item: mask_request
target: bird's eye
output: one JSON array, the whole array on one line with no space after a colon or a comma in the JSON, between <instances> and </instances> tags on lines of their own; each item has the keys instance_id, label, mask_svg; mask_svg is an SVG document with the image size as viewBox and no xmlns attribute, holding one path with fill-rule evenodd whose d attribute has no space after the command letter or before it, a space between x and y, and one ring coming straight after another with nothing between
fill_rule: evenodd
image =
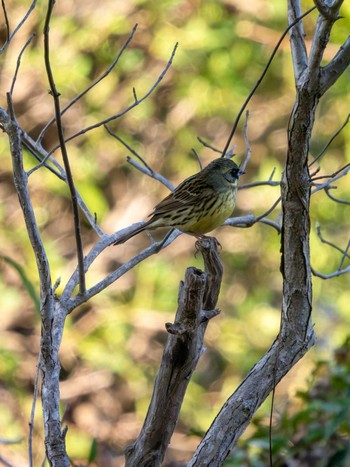
<instances>
[{"instance_id":1,"label":"bird's eye","mask_svg":"<svg viewBox=\"0 0 350 467\"><path fill-rule=\"evenodd\" d=\"M230 171L230 175L234 178L238 178L239 170L238 168L234 168Z\"/></svg>"}]
</instances>

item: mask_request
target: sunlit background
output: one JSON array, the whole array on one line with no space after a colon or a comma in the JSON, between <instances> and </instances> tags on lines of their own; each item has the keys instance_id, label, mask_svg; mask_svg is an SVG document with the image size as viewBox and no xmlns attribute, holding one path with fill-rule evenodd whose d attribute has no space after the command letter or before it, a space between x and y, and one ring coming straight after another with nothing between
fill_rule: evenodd
<instances>
[{"instance_id":1,"label":"sunlit background","mask_svg":"<svg viewBox=\"0 0 350 467\"><path fill-rule=\"evenodd\" d=\"M133 87L139 100L153 85L169 59L176 41L179 45L170 71L150 96L124 116L109 123L110 128L144 158L151 167L176 184L199 170L193 148L205 165L219 155L201 144L197 136L222 151L238 111L259 77L275 45L287 25L286 2L250 1L98 1L57 1L51 26L51 62L63 106L105 72L138 22L138 28L130 44L111 73L65 113L63 120L67 136L120 112L134 102ZM68 318L60 353L62 368L62 415L69 428L67 442L69 457L86 465L111 466L123 465L122 448L137 437L150 400L154 380L166 338L164 323L175 318L178 286L189 266L203 267L200 257L195 257L194 239L183 234L170 247L143 262ZM189 458L221 406L258 359L265 353L278 333L281 307L280 237L270 226L259 224L247 229L223 227L214 232L221 244L224 276L219 303L221 314L210 322L205 339L206 350L189 386L166 460L183 461ZM1 446L2 455L15 466L27 465L27 439L40 337L40 318L23 277L38 291L37 269L13 183L7 135L0 138L1 169L0 200L1 237L0 290L0 438L22 442ZM107 234L146 218L154 205L168 192L164 186L131 167L125 159L131 153L120 143L111 137L102 126L74 139L67 145L76 187ZM288 38L283 43L264 80L249 105L248 133L252 156L241 184L267 180L280 181L286 153L286 130L295 95ZM55 111L44 67L43 30L47 2L40 2L0 59L0 106L6 108L6 92L10 89L19 52L32 32L37 33L23 55L13 95L16 116L24 129L35 139ZM330 360L349 334L349 274L327 281L314 277L313 321L318 338L316 345L276 388L275 420L299 409L296 391L305 390L317 359ZM32 201L50 262L53 281L60 278L63 286L75 268L76 260L72 215L67 185L42 167L29 178ZM349 236L349 205L333 203L322 191L312 197L312 266L323 275L336 271L343 255L320 241L315 228L319 225L324 238L345 250ZM310 161L317 156L349 114L350 75L348 70L320 102L310 149ZM90 286L150 244L146 234L142 234L122 245L107 249L88 274L87 281ZM279 196L279 186L261 186L239 190L236 215L263 214ZM350 161L349 127L345 128L321 159L319 175L330 174ZM350 3L345 4L342 11L343 18L334 27L324 60L331 59L345 40L350 27ZM40 400L38 402L34 435L35 465L40 465L44 457ZM28 10L30 2L6 1L11 30ZM247 151L243 136L244 117L234 137L236 161L243 161ZM98 237L82 219L84 251L88 252ZM317 16L314 12L304 20L307 44L309 48ZM349 182L346 178L337 182L336 197L349 200ZM47 150L57 146L56 130L53 125L42 140ZM263 425L268 424L270 398L256 414ZM253 454L266 446L252 443L245 449ZM27 169L37 164L29 153L24 154ZM244 438L252 437L257 427L247 429ZM1 23L1 45L5 39L5 22ZM279 206L269 217L276 221L280 214ZM239 465L257 465L244 458ZM314 2L305 1L302 8L310 8ZM59 149L53 155L61 162Z\"/></svg>"}]
</instances>

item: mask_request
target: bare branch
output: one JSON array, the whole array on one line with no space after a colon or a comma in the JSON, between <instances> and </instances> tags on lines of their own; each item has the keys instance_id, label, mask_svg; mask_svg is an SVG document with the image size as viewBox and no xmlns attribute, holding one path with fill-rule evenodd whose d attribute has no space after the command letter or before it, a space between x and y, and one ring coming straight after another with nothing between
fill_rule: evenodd
<instances>
[{"instance_id":1,"label":"bare branch","mask_svg":"<svg viewBox=\"0 0 350 467\"><path fill-rule=\"evenodd\" d=\"M10 28L9 23L7 17L6 8L4 8L5 5L4 0L2 0L2 4L5 17L6 27L7 31L7 35L8 37L4 44L0 49L0 55L2 54L13 38L18 31L26 21L32 11L35 7L37 2L37 0L33 0L33 1L27 12L23 18L16 27L12 33L13 34L9 34L10 32Z\"/></svg>"},{"instance_id":2,"label":"bare branch","mask_svg":"<svg viewBox=\"0 0 350 467\"><path fill-rule=\"evenodd\" d=\"M264 69L262 73L258 79L252 90L249 94L239 112L234 123L231 131L225 146L222 152L222 157L224 157L230 145L232 139L237 128L240 119L249 102L255 93L255 92L261 83L267 72L279 47L283 41L289 30L303 18L315 9L317 7L313 7L308 10L302 15L297 18L287 27L277 43Z\"/></svg>"},{"instance_id":3,"label":"bare branch","mask_svg":"<svg viewBox=\"0 0 350 467\"><path fill-rule=\"evenodd\" d=\"M12 97L13 93L15 84L17 77L18 72L20 67L21 59L22 56L25 50L30 43L33 38L34 36L35 38L35 33L33 33L28 39L27 41L20 52L20 53L17 60L16 67L10 90L10 94Z\"/></svg>"},{"instance_id":4,"label":"bare branch","mask_svg":"<svg viewBox=\"0 0 350 467\"><path fill-rule=\"evenodd\" d=\"M325 187L325 191L328 197L334 201L340 204L350 205L350 201L345 199L338 198L332 195L330 191L332 189L336 189L336 187Z\"/></svg>"},{"instance_id":5,"label":"bare branch","mask_svg":"<svg viewBox=\"0 0 350 467\"><path fill-rule=\"evenodd\" d=\"M245 171L251 156L251 149L248 136L248 126L249 112L247 109L246 114L246 119L243 132L244 136L245 146L246 144L247 152L246 157L241 167L242 170Z\"/></svg>"},{"instance_id":6,"label":"bare branch","mask_svg":"<svg viewBox=\"0 0 350 467\"><path fill-rule=\"evenodd\" d=\"M136 31L138 25L135 24L129 36L116 57L104 73L91 84L83 91L79 94L73 99L71 101L68 105L61 110L61 116L72 106L78 101L94 87L110 74L109 73L114 69L123 53L130 43ZM50 126L56 121L56 117L53 117L45 126L40 133L37 142L41 143L43 137Z\"/></svg>"},{"instance_id":7,"label":"bare branch","mask_svg":"<svg viewBox=\"0 0 350 467\"><path fill-rule=\"evenodd\" d=\"M25 132L21 129L21 134L22 144L40 163L35 167L27 172L28 178L34 172L43 166L49 170L59 178L67 184L67 180L66 173L59 163L52 157L48 154L42 146L38 144ZM104 233L97 223L95 216L93 216L83 200L76 188L76 194L79 206L85 217L91 226L95 231L99 237L103 237ZM47 160L48 161L53 164L55 168L52 167L47 164Z\"/></svg>"},{"instance_id":8,"label":"bare branch","mask_svg":"<svg viewBox=\"0 0 350 467\"><path fill-rule=\"evenodd\" d=\"M23 438L8 439L0 438L0 445L13 445L21 443L23 440Z\"/></svg>"},{"instance_id":9,"label":"bare branch","mask_svg":"<svg viewBox=\"0 0 350 467\"><path fill-rule=\"evenodd\" d=\"M332 0L331 2L327 2L327 3L323 0L314 0L314 2L318 10L321 15L328 19L338 19L339 9L341 6L343 2L343 0Z\"/></svg>"},{"instance_id":10,"label":"bare branch","mask_svg":"<svg viewBox=\"0 0 350 467\"><path fill-rule=\"evenodd\" d=\"M307 53L304 38L305 34L304 33L302 22L300 21L291 28L289 33L290 37L291 50L293 62L295 79L298 81L300 77L307 67ZM301 13L301 6L299 1L292 0L288 0L288 22L291 23L295 22L296 18L300 17Z\"/></svg>"},{"instance_id":11,"label":"bare branch","mask_svg":"<svg viewBox=\"0 0 350 467\"><path fill-rule=\"evenodd\" d=\"M322 234L321 231L321 229L319 225L317 225L316 228L317 235L321 242L329 246L330 246L341 253L343 257L348 257L346 258L350 259L350 256L348 252L349 248L349 242L346 249L346 250L341 249L340 247L325 239Z\"/></svg>"},{"instance_id":12,"label":"bare branch","mask_svg":"<svg viewBox=\"0 0 350 467\"><path fill-rule=\"evenodd\" d=\"M62 467L70 466L65 456L65 433L61 431L61 427L59 419L59 383L60 365L58 357L58 351L62 336L65 316L60 309L55 309L55 300L52 288L49 263L39 231L30 199L28 187L28 178L24 170L21 146L21 131L14 118L10 119L4 110L0 108L0 121L9 137L13 166L15 184L29 237L37 264L40 283L40 294L42 330L41 337L41 368L43 377L42 392L42 402L46 443L49 460L54 456ZM13 107L11 97L8 93L9 110Z\"/></svg>"},{"instance_id":13,"label":"bare branch","mask_svg":"<svg viewBox=\"0 0 350 467\"><path fill-rule=\"evenodd\" d=\"M2 464L6 467L14 467L14 465L8 462L4 457L0 455L0 460L1 464Z\"/></svg>"},{"instance_id":14,"label":"bare branch","mask_svg":"<svg viewBox=\"0 0 350 467\"><path fill-rule=\"evenodd\" d=\"M321 95L323 95L337 80L342 74L349 65L350 63L350 36L349 36L339 50L333 59L326 66L321 68L320 91Z\"/></svg>"},{"instance_id":15,"label":"bare branch","mask_svg":"<svg viewBox=\"0 0 350 467\"><path fill-rule=\"evenodd\" d=\"M10 35L10 27L8 18L7 13L5 2L6 1L2 0L2 7L4 15L6 30L6 37L5 44L8 43Z\"/></svg>"},{"instance_id":16,"label":"bare branch","mask_svg":"<svg viewBox=\"0 0 350 467\"><path fill-rule=\"evenodd\" d=\"M126 451L126 467L137 466L141 467L161 465L164 455L177 421L184 395L192 374L203 351L203 340L209 318L214 316L219 312L215 309L218 298L223 271L222 264L217 249L217 241L213 238L207 238L196 243L203 256L205 267L205 272L195 268L188 268L186 272L185 281L180 284L178 307L174 324L167 323L166 327L169 334L155 383L151 401L142 430L137 439Z\"/></svg>"},{"instance_id":17,"label":"bare branch","mask_svg":"<svg viewBox=\"0 0 350 467\"><path fill-rule=\"evenodd\" d=\"M195 157L197 162L198 162L199 168L201 170L203 169L202 162L199 155L194 147L193 149L192 147L192 152Z\"/></svg>"},{"instance_id":18,"label":"bare branch","mask_svg":"<svg viewBox=\"0 0 350 467\"><path fill-rule=\"evenodd\" d=\"M237 389L229 398L223 406L197 448L187 467L201 467L205 465L219 466L223 465L225 459L249 423L254 414L273 388L296 362L300 359L315 342L314 330L310 329L302 345L298 347L297 342L292 333L288 336L281 336L281 345L277 338L271 347L256 365L252 369Z\"/></svg>"},{"instance_id":19,"label":"bare branch","mask_svg":"<svg viewBox=\"0 0 350 467\"><path fill-rule=\"evenodd\" d=\"M350 272L350 264L348 267L341 270L338 270L332 273L328 274L323 274L318 272L313 268L311 268L312 272L313 275L322 279L325 280L331 279L346 274Z\"/></svg>"},{"instance_id":20,"label":"bare branch","mask_svg":"<svg viewBox=\"0 0 350 467\"><path fill-rule=\"evenodd\" d=\"M215 152L221 154L222 152L222 151L216 148L205 141L201 138L202 137L197 136L197 140L205 147L210 149Z\"/></svg>"},{"instance_id":21,"label":"bare branch","mask_svg":"<svg viewBox=\"0 0 350 467\"><path fill-rule=\"evenodd\" d=\"M272 227L279 233L281 232L281 225L277 222L271 220L261 216L258 218L252 214L247 214L249 215L238 217L233 217L226 220L223 225L232 226L240 228L248 228L258 222L263 223Z\"/></svg>"},{"instance_id":22,"label":"bare branch","mask_svg":"<svg viewBox=\"0 0 350 467\"><path fill-rule=\"evenodd\" d=\"M127 157L127 162L129 163L134 167L143 173L160 182L165 186L171 191L175 190L173 184L163 176L157 172L156 172L152 169L149 170L147 167L144 167L134 160L128 156Z\"/></svg>"},{"instance_id":23,"label":"bare branch","mask_svg":"<svg viewBox=\"0 0 350 467\"><path fill-rule=\"evenodd\" d=\"M160 247L163 249L170 245L181 233L179 230L175 230L167 239L166 242L161 241L152 243L150 246L111 273L102 280L90 288L83 294L79 294L73 297L71 297L78 282L78 272L76 269L75 271L67 283L61 296L61 300L63 303L67 303L67 313L69 313L78 306L85 302L112 284L118 279L135 266L150 256L159 252ZM86 255L84 263L86 272L98 256L108 247L118 239L118 235L114 234L112 235L107 235L94 245L90 252ZM122 230L119 234L123 234L125 230Z\"/></svg>"},{"instance_id":24,"label":"bare branch","mask_svg":"<svg viewBox=\"0 0 350 467\"><path fill-rule=\"evenodd\" d=\"M345 260L350 258L349 253L350 245L350 241L349 239L347 245L345 249L339 265L338 270L342 270L344 265Z\"/></svg>"},{"instance_id":25,"label":"bare branch","mask_svg":"<svg viewBox=\"0 0 350 467\"><path fill-rule=\"evenodd\" d=\"M140 98L121 111L115 114L108 118L87 127L72 135L65 140L66 143L94 129L107 124L123 116L150 96L160 83L163 79L170 67L174 58L178 46L177 42L174 47L170 57L165 67L155 82L147 92ZM59 145L53 148L50 152L50 154L56 151L59 147Z\"/></svg>"},{"instance_id":26,"label":"bare branch","mask_svg":"<svg viewBox=\"0 0 350 467\"><path fill-rule=\"evenodd\" d=\"M27 183L27 179L23 165L23 160L21 146L21 132L20 128L15 120L11 120L4 110L0 108L0 120L9 138L13 165L15 185L19 198L20 203L24 216L28 233L37 262L39 275L41 286L46 289L51 287L50 270L48 261L39 231L32 205L30 201L30 196ZM8 93L9 103L9 107L12 107L10 95Z\"/></svg>"},{"instance_id":27,"label":"bare branch","mask_svg":"<svg viewBox=\"0 0 350 467\"><path fill-rule=\"evenodd\" d=\"M315 4L319 6L322 4L322 11L327 10L327 14L326 16L322 13L319 15L314 35L310 52L308 71L307 75L309 81L308 85L309 89L313 89L317 86L319 98L325 91L320 92L320 77L319 75L321 67L321 62L327 45L329 41L330 32L334 23L339 17L339 9L343 0L338 0L333 2L333 5L329 6L325 4L322 0L317 0L319 1Z\"/></svg>"},{"instance_id":28,"label":"bare branch","mask_svg":"<svg viewBox=\"0 0 350 467\"><path fill-rule=\"evenodd\" d=\"M79 213L77 198L76 192L65 142L64 134L61 117L59 94L56 87L51 67L50 58L49 27L55 0L49 0L47 13L44 28L44 56L46 69L51 91L51 95L53 96L57 125L57 130L67 178L67 182L70 192L74 218L74 226L77 252L79 272L79 281L80 293L84 293L86 288L85 279L85 275L83 261L84 260Z\"/></svg>"},{"instance_id":29,"label":"bare branch","mask_svg":"<svg viewBox=\"0 0 350 467\"><path fill-rule=\"evenodd\" d=\"M262 186L271 186L273 187L282 185L280 181L274 181L270 179L266 181L260 181L252 182L240 185L238 187L239 190Z\"/></svg>"},{"instance_id":30,"label":"bare branch","mask_svg":"<svg viewBox=\"0 0 350 467\"><path fill-rule=\"evenodd\" d=\"M40 363L41 355L39 354L37 365L35 381L34 386L33 398L30 419L29 423L28 444L28 449L29 467L34 467L33 460L33 439L35 415L36 403L38 396L39 389L40 369Z\"/></svg>"},{"instance_id":31,"label":"bare branch","mask_svg":"<svg viewBox=\"0 0 350 467\"><path fill-rule=\"evenodd\" d=\"M350 162L343 167L332 174L333 175L314 177L312 180L312 184L316 186L312 191L311 194L313 194L316 192L330 187L332 183L342 178L347 175L350 171ZM329 178L326 182L318 184L315 183L315 180L323 179L325 178Z\"/></svg>"},{"instance_id":32,"label":"bare branch","mask_svg":"<svg viewBox=\"0 0 350 467\"><path fill-rule=\"evenodd\" d=\"M315 159L309 164L309 168L323 156L328 149L331 144L334 140L341 132L346 126L348 123L350 118L350 114L349 113L345 121L341 126L332 136L324 147Z\"/></svg>"},{"instance_id":33,"label":"bare branch","mask_svg":"<svg viewBox=\"0 0 350 467\"><path fill-rule=\"evenodd\" d=\"M139 159L142 164L146 167L149 172L153 173L153 169L148 165L144 158L143 158L129 145L119 136L111 130L108 126L109 125L104 125L104 127L109 134L118 141L126 147L133 155Z\"/></svg>"}]
</instances>

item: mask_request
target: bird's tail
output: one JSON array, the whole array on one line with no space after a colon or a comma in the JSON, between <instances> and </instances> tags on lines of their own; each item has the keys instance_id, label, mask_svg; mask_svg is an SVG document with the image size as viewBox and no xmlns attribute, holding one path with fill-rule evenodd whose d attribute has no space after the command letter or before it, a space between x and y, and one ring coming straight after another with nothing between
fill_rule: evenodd
<instances>
[{"instance_id":1,"label":"bird's tail","mask_svg":"<svg viewBox=\"0 0 350 467\"><path fill-rule=\"evenodd\" d=\"M124 235L121 236L114 244L114 245L118 245L123 243L125 242L136 235L147 229L151 221L148 221L137 227Z\"/></svg>"}]
</instances>

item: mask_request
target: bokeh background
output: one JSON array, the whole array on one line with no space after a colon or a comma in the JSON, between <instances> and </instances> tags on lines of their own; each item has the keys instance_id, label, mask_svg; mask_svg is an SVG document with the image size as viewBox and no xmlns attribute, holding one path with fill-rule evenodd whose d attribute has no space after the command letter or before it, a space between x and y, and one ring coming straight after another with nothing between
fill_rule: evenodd
<instances>
[{"instance_id":1,"label":"bokeh background","mask_svg":"<svg viewBox=\"0 0 350 467\"><path fill-rule=\"evenodd\" d=\"M220 0L154 2L147 0L57 1L51 26L52 67L63 106L102 74L113 60L137 22L138 30L114 71L68 111L63 118L67 137L122 110L133 102L133 87L139 98L152 86L167 62L176 41L180 43L172 66L160 85L148 99L121 118L110 123L110 127L153 167L175 185L198 170L194 148L205 165L218 155L198 142L198 136L220 150L225 145L233 120L262 71L286 24L286 2ZM195 257L194 239L183 234L169 248L143 262L68 318L60 353L62 368L62 414L69 429L67 439L68 453L76 465L123 466L122 449L138 435L151 395L152 387L166 338L164 323L175 318L178 285L188 266L202 267L201 258ZM211 322L205 338L206 350L190 383L176 430L167 455L167 462L188 460L220 407L256 361L264 354L278 333L281 307L280 238L273 228L260 224L247 229L224 227L215 232L221 244L225 272L219 304L222 314ZM1 455L15 466L27 465L28 426L40 339L40 318L29 287L38 293L37 270L13 184L7 136L3 134L0 140L1 169L0 178L1 261L0 266L0 438L19 442L0 445ZM285 453L293 444L292 435L307 433L311 419L299 417L291 434L289 422L308 401L311 381L316 381L332 395L333 403L345 391L344 405L339 408L346 414L349 375L348 346L342 346L349 334L350 310L349 274L327 281L314 277L314 321L318 339L317 344L276 389L274 420ZM77 188L107 234L145 218L168 189L134 169L125 161L128 151L101 127L72 140L67 146ZM288 38L283 43L264 80L249 105L250 116L248 132L252 156L238 196L236 215L264 213L279 196L279 187L263 186L243 189L247 183L267 180L274 170L273 180L280 180L286 153L286 131L295 93ZM0 105L6 109L6 93L11 85L18 55L32 31L37 34L23 55L13 95L16 114L21 126L35 139L54 112L45 72L42 34L47 2L40 2L0 59ZM68 188L50 172L41 168L30 177L30 188L36 215L50 261L53 280L60 278L64 285L76 266L75 244ZM322 191L312 197L312 266L324 275L336 270L343 255L321 242L315 231L318 224L324 237L345 250L349 237L349 205L333 203ZM321 100L310 149L310 158L317 156L349 114L350 75L348 70ZM227 465L263 465L267 447L266 431L271 401L267 400L244 435L238 460L232 457ZM150 243L143 233L123 245L109 248L87 275L90 286ZM328 175L350 161L349 127L344 128L320 161L320 175ZM350 25L350 5L345 1L341 18L333 29L324 62L330 60L347 37ZM35 465L41 465L44 456L40 401L38 401L34 434ZM29 2L10 0L6 4L12 31L29 7ZM237 162L243 160L246 152L241 121L234 139ZM83 249L87 252L98 238L83 219ZM314 12L305 19L306 45L310 47L317 16ZM346 178L337 182L336 196L349 200L349 182ZM46 150L58 144L54 126L43 139ZM341 389L332 382L339 363L343 365ZM28 170L37 163L29 153L24 154ZM343 420L341 439L346 441L350 428ZM333 351L341 346L343 354L334 364ZM5 21L1 22L1 43L5 42ZM276 220L280 214L278 207L270 218ZM333 412L327 413L335 431ZM304 1L303 9L311 7L314 2ZM318 436L324 444L327 435L323 432ZM61 162L59 150L53 154Z\"/></svg>"}]
</instances>

